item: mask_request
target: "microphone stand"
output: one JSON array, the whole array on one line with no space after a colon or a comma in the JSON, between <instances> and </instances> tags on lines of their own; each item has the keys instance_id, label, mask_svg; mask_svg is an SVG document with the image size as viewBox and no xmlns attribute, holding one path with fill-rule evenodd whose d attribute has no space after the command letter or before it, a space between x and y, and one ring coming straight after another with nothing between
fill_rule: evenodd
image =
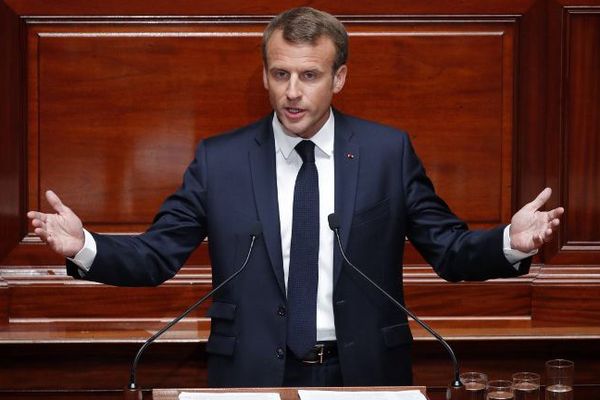
<instances>
[{"instance_id":1,"label":"microphone stand","mask_svg":"<svg viewBox=\"0 0 600 400\"><path fill-rule=\"evenodd\" d=\"M242 265L238 270L216 287L200 299L190 306L180 315L174 319L145 341L138 351L131 366L129 383L124 394L125 399L136 400L142 400L142 393L137 383L137 367L140 359L146 348L158 338L199 306L207 299L240 274L246 266L249 260L256 240L260 234L260 226L256 226L251 234L251 241L247 255Z\"/></svg>"},{"instance_id":2,"label":"microphone stand","mask_svg":"<svg viewBox=\"0 0 600 400\"><path fill-rule=\"evenodd\" d=\"M398 307L440 342L448 352L452 360L454 372L454 379L447 391L446 399L461 399L464 386L460 381L460 372L458 362L454 352L448 343L436 332L407 308L404 306L367 276L348 259L343 249L339 233L339 222L335 214L330 214L328 219L331 230L335 233L337 244L344 261L356 272L374 287L397 307Z\"/></svg>"}]
</instances>

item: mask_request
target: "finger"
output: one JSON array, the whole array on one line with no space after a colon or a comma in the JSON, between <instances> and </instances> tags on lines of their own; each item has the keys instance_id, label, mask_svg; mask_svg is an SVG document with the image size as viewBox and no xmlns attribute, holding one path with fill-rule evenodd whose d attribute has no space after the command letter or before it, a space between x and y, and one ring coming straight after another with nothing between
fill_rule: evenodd
<instances>
[{"instance_id":1,"label":"finger","mask_svg":"<svg viewBox=\"0 0 600 400\"><path fill-rule=\"evenodd\" d=\"M48 238L48 232L41 228L35 228L34 231L34 233L38 236L45 242L47 242Z\"/></svg>"},{"instance_id":2,"label":"finger","mask_svg":"<svg viewBox=\"0 0 600 400\"><path fill-rule=\"evenodd\" d=\"M47 190L45 194L46 194L46 198L51 206L56 212L60 214L65 212L66 211L66 207L61 201L59 197L51 190Z\"/></svg>"},{"instance_id":3,"label":"finger","mask_svg":"<svg viewBox=\"0 0 600 400\"><path fill-rule=\"evenodd\" d=\"M48 215L37 211L30 211L27 213L27 217L33 220L33 219L37 219L42 221L46 221Z\"/></svg>"},{"instance_id":4,"label":"finger","mask_svg":"<svg viewBox=\"0 0 600 400\"><path fill-rule=\"evenodd\" d=\"M533 244L533 246L534 248L538 248L542 246L544 242L543 243L543 239L540 234L536 234L532 236Z\"/></svg>"},{"instance_id":5,"label":"finger","mask_svg":"<svg viewBox=\"0 0 600 400\"><path fill-rule=\"evenodd\" d=\"M39 219L33 219L32 222L31 221L33 227L37 228L41 228L45 229L45 223Z\"/></svg>"},{"instance_id":6,"label":"finger","mask_svg":"<svg viewBox=\"0 0 600 400\"><path fill-rule=\"evenodd\" d=\"M551 188L545 188L533 201L529 203L529 206L536 210L540 209L548 200L551 196L552 192Z\"/></svg>"},{"instance_id":7,"label":"finger","mask_svg":"<svg viewBox=\"0 0 600 400\"><path fill-rule=\"evenodd\" d=\"M548 219L550 220L560 218L564 213L564 208L560 207L558 207L548 212Z\"/></svg>"}]
</instances>

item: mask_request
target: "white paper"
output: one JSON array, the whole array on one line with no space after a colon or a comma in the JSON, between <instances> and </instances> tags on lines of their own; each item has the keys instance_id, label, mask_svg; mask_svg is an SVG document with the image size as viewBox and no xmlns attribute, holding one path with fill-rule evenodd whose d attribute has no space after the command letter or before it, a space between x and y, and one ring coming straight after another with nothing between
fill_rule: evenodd
<instances>
[{"instance_id":1,"label":"white paper","mask_svg":"<svg viewBox=\"0 0 600 400\"><path fill-rule=\"evenodd\" d=\"M227 392L225 393L221 392L217 393L213 392L181 392L179 395L179 400L280 400L280 397L278 393L273 393L259 392L255 393L239 392L240 393L232 392Z\"/></svg>"},{"instance_id":2,"label":"white paper","mask_svg":"<svg viewBox=\"0 0 600 400\"><path fill-rule=\"evenodd\" d=\"M298 390L298 393L301 400L427 400L425 396L418 390L392 391L334 391L302 390Z\"/></svg>"}]
</instances>

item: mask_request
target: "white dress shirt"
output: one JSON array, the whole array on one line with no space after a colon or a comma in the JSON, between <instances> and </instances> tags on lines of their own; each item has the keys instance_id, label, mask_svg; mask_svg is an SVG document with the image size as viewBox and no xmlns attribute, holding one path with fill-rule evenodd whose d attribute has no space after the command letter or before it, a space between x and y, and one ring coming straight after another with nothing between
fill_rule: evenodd
<instances>
[{"instance_id":1,"label":"white dress shirt","mask_svg":"<svg viewBox=\"0 0 600 400\"><path fill-rule=\"evenodd\" d=\"M319 191L319 264L317 298L317 314L316 321L318 341L335 340L335 331L332 296L333 292L333 257L334 235L328 224L328 215L334 212L335 191L334 168L334 116L330 109L329 118L320 130L310 139L315 145L315 161L318 173ZM276 157L277 186L279 209L282 254L283 258L284 280L287 286L289 272L293 214L293 204L295 181L303 162L294 148L303 139L294 135L290 135L285 132L275 114L272 123L274 133Z\"/></svg>"}]
</instances>

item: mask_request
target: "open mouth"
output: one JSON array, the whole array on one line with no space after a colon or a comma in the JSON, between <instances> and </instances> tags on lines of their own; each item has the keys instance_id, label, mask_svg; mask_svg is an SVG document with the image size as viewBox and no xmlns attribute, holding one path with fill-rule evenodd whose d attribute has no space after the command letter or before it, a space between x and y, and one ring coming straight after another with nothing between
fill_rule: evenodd
<instances>
[{"instance_id":1,"label":"open mouth","mask_svg":"<svg viewBox=\"0 0 600 400\"><path fill-rule=\"evenodd\" d=\"M304 109L292 107L285 107L284 109L287 117L292 120L296 120L301 118L304 115L305 111Z\"/></svg>"}]
</instances>

